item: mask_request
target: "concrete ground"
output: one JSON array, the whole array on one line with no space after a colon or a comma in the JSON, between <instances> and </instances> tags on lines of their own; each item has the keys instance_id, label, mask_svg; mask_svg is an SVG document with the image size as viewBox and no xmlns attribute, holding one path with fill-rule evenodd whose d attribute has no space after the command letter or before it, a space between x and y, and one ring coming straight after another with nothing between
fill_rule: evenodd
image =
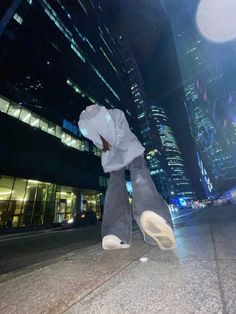
<instances>
[{"instance_id":1,"label":"concrete ground","mask_svg":"<svg viewBox=\"0 0 236 314\"><path fill-rule=\"evenodd\" d=\"M51 260L46 266L40 264L32 270L23 269L0 276L0 313L31 313L49 313L118 314L129 313L134 314L145 313L149 314L166 313L170 314L199 313L231 313L236 314L236 206L225 206L223 207L212 207L175 219L175 232L177 240L177 249L172 252L162 251L143 242L139 233L134 233L132 248L120 251L105 252L101 250L100 245L93 245ZM141 256L148 259L144 262L140 261Z\"/></svg>"}]
</instances>

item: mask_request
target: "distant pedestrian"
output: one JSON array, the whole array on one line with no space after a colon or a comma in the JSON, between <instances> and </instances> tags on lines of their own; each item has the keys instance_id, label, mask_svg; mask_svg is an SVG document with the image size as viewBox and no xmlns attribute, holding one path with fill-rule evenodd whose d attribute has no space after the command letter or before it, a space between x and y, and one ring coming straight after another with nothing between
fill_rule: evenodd
<instances>
[{"instance_id":1,"label":"distant pedestrian","mask_svg":"<svg viewBox=\"0 0 236 314\"><path fill-rule=\"evenodd\" d=\"M102 228L102 249L107 250L129 248L131 244L132 223L131 214L125 180L125 169L130 170L132 186L133 210L133 214L146 242L154 244L158 244L161 249L165 250L174 249L176 246L174 232L173 234L171 215L168 206L156 189L151 177L143 155L145 150L137 138L131 131L125 116L121 110L117 109L111 109L109 110L102 106L97 105L93 105L86 108L80 115L79 126L82 134L93 142L99 148L103 150L102 159L102 165L105 173L110 173L110 176L105 198Z\"/></svg>"}]
</instances>

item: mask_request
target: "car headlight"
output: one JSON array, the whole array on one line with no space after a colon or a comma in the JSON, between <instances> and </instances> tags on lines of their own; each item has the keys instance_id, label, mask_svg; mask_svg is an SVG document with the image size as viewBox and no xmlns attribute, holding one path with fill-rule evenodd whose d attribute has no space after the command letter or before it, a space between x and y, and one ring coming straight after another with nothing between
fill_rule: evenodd
<instances>
[{"instance_id":1,"label":"car headlight","mask_svg":"<svg viewBox=\"0 0 236 314\"><path fill-rule=\"evenodd\" d=\"M74 219L72 218L67 221L69 224L70 224L74 222Z\"/></svg>"}]
</instances>

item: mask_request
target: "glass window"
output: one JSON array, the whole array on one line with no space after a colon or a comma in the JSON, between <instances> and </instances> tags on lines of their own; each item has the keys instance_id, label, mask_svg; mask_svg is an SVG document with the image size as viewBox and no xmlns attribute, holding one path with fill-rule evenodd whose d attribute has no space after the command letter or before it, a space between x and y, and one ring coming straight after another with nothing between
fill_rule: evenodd
<instances>
[{"instance_id":1,"label":"glass window","mask_svg":"<svg viewBox=\"0 0 236 314\"><path fill-rule=\"evenodd\" d=\"M64 133L63 139L62 142L67 145L70 146L72 137L68 134Z\"/></svg>"},{"instance_id":2,"label":"glass window","mask_svg":"<svg viewBox=\"0 0 236 314\"><path fill-rule=\"evenodd\" d=\"M24 108L22 108L21 111L19 118L20 120L26 123L29 123L30 121L31 116L31 112L28 110Z\"/></svg>"},{"instance_id":3,"label":"glass window","mask_svg":"<svg viewBox=\"0 0 236 314\"><path fill-rule=\"evenodd\" d=\"M27 188L25 198L26 201L34 201L35 199L36 194L38 185L39 182L35 180L28 180L27 184Z\"/></svg>"},{"instance_id":4,"label":"glass window","mask_svg":"<svg viewBox=\"0 0 236 314\"><path fill-rule=\"evenodd\" d=\"M8 109L10 102L0 97L0 111L6 113Z\"/></svg>"},{"instance_id":5,"label":"glass window","mask_svg":"<svg viewBox=\"0 0 236 314\"><path fill-rule=\"evenodd\" d=\"M21 111L21 107L15 103L11 102L10 106L7 113L15 118L19 118L20 113Z\"/></svg>"},{"instance_id":6,"label":"glass window","mask_svg":"<svg viewBox=\"0 0 236 314\"><path fill-rule=\"evenodd\" d=\"M34 113L32 113L30 121L30 125L33 127L37 128L39 127L39 123L40 119L38 115Z\"/></svg>"},{"instance_id":7,"label":"glass window","mask_svg":"<svg viewBox=\"0 0 236 314\"><path fill-rule=\"evenodd\" d=\"M62 133L61 139L62 143L65 143L66 138L66 134L67 133L63 132Z\"/></svg>"},{"instance_id":8,"label":"glass window","mask_svg":"<svg viewBox=\"0 0 236 314\"><path fill-rule=\"evenodd\" d=\"M48 133L54 136L55 134L56 129L56 125L53 123L49 121L48 124Z\"/></svg>"},{"instance_id":9,"label":"glass window","mask_svg":"<svg viewBox=\"0 0 236 314\"><path fill-rule=\"evenodd\" d=\"M61 138L62 134L62 130L60 126L56 126L56 130L55 135L56 137Z\"/></svg>"},{"instance_id":10,"label":"glass window","mask_svg":"<svg viewBox=\"0 0 236 314\"><path fill-rule=\"evenodd\" d=\"M12 212L12 216L21 213L21 208L24 201L24 199L26 191L26 186L27 180L18 178L16 178L15 181L13 188L13 191L11 195L10 210Z\"/></svg>"},{"instance_id":11,"label":"glass window","mask_svg":"<svg viewBox=\"0 0 236 314\"><path fill-rule=\"evenodd\" d=\"M11 193L12 195L13 189L14 178L1 176L0 179L0 200L9 200Z\"/></svg>"},{"instance_id":12,"label":"glass window","mask_svg":"<svg viewBox=\"0 0 236 314\"><path fill-rule=\"evenodd\" d=\"M16 178L15 181L13 188L13 191L11 196L11 200L22 200L24 197L26 190L26 186L27 180L19 178Z\"/></svg>"},{"instance_id":13,"label":"glass window","mask_svg":"<svg viewBox=\"0 0 236 314\"><path fill-rule=\"evenodd\" d=\"M40 129L46 132L48 132L48 121L45 119L44 118L40 118L39 127Z\"/></svg>"},{"instance_id":14,"label":"glass window","mask_svg":"<svg viewBox=\"0 0 236 314\"><path fill-rule=\"evenodd\" d=\"M83 150L81 148L82 142L81 141L77 139L76 142L76 148L79 150Z\"/></svg>"},{"instance_id":15,"label":"glass window","mask_svg":"<svg viewBox=\"0 0 236 314\"><path fill-rule=\"evenodd\" d=\"M76 148L77 148L76 141L76 139L72 138L71 143L71 147Z\"/></svg>"},{"instance_id":16,"label":"glass window","mask_svg":"<svg viewBox=\"0 0 236 314\"><path fill-rule=\"evenodd\" d=\"M13 189L14 178L1 176L0 179L0 225L1 225L5 224L8 220L8 214L9 200L12 193Z\"/></svg>"}]
</instances>

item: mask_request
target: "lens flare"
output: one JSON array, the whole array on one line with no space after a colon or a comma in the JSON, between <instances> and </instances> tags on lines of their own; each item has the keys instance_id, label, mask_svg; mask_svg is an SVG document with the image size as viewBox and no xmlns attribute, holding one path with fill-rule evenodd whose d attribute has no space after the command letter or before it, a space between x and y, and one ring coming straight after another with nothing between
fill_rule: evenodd
<instances>
[{"instance_id":1,"label":"lens flare","mask_svg":"<svg viewBox=\"0 0 236 314\"><path fill-rule=\"evenodd\" d=\"M196 20L198 28L202 35L210 41L218 43L223 43L231 41L236 39L236 16L235 18L236 10L236 0L201 0L197 11Z\"/></svg>"}]
</instances>

